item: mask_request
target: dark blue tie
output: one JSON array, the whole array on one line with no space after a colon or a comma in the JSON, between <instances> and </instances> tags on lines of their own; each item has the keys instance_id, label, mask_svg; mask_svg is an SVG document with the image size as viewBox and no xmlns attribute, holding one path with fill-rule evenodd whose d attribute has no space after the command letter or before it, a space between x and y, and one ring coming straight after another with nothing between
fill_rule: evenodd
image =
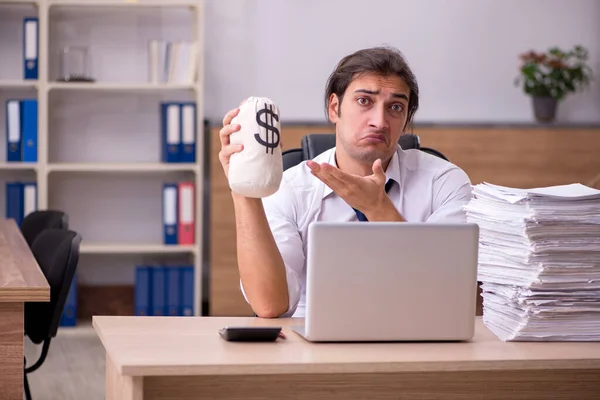
<instances>
[{"instance_id":1,"label":"dark blue tie","mask_svg":"<svg viewBox=\"0 0 600 400\"><path fill-rule=\"evenodd\" d=\"M360 211L359 210L353 209L355 212L359 221L368 221L367 217ZM386 184L385 186L385 190L387 194L388 193L394 181L391 179L389 179Z\"/></svg>"}]
</instances>

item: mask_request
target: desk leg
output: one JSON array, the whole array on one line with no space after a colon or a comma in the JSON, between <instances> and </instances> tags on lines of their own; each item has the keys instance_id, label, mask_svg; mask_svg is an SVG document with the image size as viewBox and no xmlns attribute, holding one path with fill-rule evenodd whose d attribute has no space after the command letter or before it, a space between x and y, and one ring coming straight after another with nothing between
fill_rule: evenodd
<instances>
[{"instance_id":1,"label":"desk leg","mask_svg":"<svg viewBox=\"0 0 600 400\"><path fill-rule=\"evenodd\" d=\"M22 400L24 395L23 382L24 336L24 303L0 303L0 399L17 399Z\"/></svg>"},{"instance_id":2,"label":"desk leg","mask_svg":"<svg viewBox=\"0 0 600 400\"><path fill-rule=\"evenodd\" d=\"M143 377L135 377L122 375L107 354L106 357L106 388L105 398L108 400L143 400Z\"/></svg>"}]
</instances>

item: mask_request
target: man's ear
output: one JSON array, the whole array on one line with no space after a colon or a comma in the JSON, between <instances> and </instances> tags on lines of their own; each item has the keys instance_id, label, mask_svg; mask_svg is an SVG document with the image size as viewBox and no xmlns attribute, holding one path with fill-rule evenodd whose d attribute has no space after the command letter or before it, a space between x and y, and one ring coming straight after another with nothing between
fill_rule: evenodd
<instances>
[{"instance_id":1,"label":"man's ear","mask_svg":"<svg viewBox=\"0 0 600 400\"><path fill-rule=\"evenodd\" d=\"M338 113L340 104L339 103L339 99L337 95L335 94L331 94L329 99L328 112L330 122L335 124L338 121L339 115Z\"/></svg>"}]
</instances>

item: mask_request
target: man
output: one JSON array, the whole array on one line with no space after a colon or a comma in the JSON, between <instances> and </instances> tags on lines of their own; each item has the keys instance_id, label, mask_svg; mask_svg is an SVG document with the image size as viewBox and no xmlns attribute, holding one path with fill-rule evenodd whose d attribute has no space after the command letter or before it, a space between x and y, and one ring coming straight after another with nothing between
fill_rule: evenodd
<instances>
[{"instance_id":1,"label":"man","mask_svg":"<svg viewBox=\"0 0 600 400\"><path fill-rule=\"evenodd\" d=\"M370 221L465 222L465 215L461 207L471 198L471 182L461 169L442 159L418 150L402 150L398 145L399 138L411 124L418 105L418 87L415 77L399 51L389 48L373 48L361 50L342 59L328 79L325 101L328 118L336 126L336 147L285 171L279 190L273 195L263 199L247 198L232 193L236 223L238 264L243 294L257 315L268 318L291 316L303 317L305 309L307 234L309 224L315 221L352 221L357 219ZM240 145L230 145L228 136L241 127L229 124L240 109L233 109L225 115L220 135L222 146L219 158L227 175L230 155L243 149Z\"/></svg>"}]
</instances>

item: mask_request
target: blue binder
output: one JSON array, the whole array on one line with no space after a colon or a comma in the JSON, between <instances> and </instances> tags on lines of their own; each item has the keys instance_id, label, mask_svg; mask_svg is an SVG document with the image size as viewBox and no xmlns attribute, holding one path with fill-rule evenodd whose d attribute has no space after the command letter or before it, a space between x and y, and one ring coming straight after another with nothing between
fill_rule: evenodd
<instances>
[{"instance_id":1,"label":"blue binder","mask_svg":"<svg viewBox=\"0 0 600 400\"><path fill-rule=\"evenodd\" d=\"M165 267L153 267L152 276L152 316L164 316L166 313L166 278L165 280L166 271Z\"/></svg>"},{"instance_id":2,"label":"blue binder","mask_svg":"<svg viewBox=\"0 0 600 400\"><path fill-rule=\"evenodd\" d=\"M151 302L152 298L151 293L151 282L152 268L147 266L136 266L135 276L134 297L134 303L135 315L140 316L147 316L151 315Z\"/></svg>"},{"instance_id":3,"label":"blue binder","mask_svg":"<svg viewBox=\"0 0 600 400\"><path fill-rule=\"evenodd\" d=\"M27 99L22 101L21 102L20 112L21 118L21 127L22 149L22 162L37 162L38 156L38 103L36 99Z\"/></svg>"},{"instance_id":4,"label":"blue binder","mask_svg":"<svg viewBox=\"0 0 600 400\"><path fill-rule=\"evenodd\" d=\"M196 153L197 129L196 102L188 102L186 103L181 103L181 120L180 124L181 128L181 151L180 149L181 162L188 163L196 163Z\"/></svg>"},{"instance_id":5,"label":"blue binder","mask_svg":"<svg viewBox=\"0 0 600 400\"><path fill-rule=\"evenodd\" d=\"M194 310L194 266L192 265L190 266L186 265L179 268L180 276L181 298L181 309L180 316L193 316Z\"/></svg>"},{"instance_id":6,"label":"blue binder","mask_svg":"<svg viewBox=\"0 0 600 400\"><path fill-rule=\"evenodd\" d=\"M77 321L77 275L75 274L73 278L71 286L66 300L61 318L59 325L62 326L75 326Z\"/></svg>"},{"instance_id":7,"label":"blue binder","mask_svg":"<svg viewBox=\"0 0 600 400\"><path fill-rule=\"evenodd\" d=\"M181 108L179 103L167 102L163 102L161 105L161 126L162 148L162 162L175 163L180 162L181 126L180 120Z\"/></svg>"},{"instance_id":8,"label":"blue binder","mask_svg":"<svg viewBox=\"0 0 600 400\"><path fill-rule=\"evenodd\" d=\"M22 223L24 211L24 195L23 184L19 182L10 182L6 184L6 219L14 219L19 227Z\"/></svg>"},{"instance_id":9,"label":"blue binder","mask_svg":"<svg viewBox=\"0 0 600 400\"><path fill-rule=\"evenodd\" d=\"M178 225L177 227L178 219L177 217L178 213L178 188L177 184L171 183L166 183L163 187L163 238L164 244L174 245L178 245Z\"/></svg>"},{"instance_id":10,"label":"blue binder","mask_svg":"<svg viewBox=\"0 0 600 400\"><path fill-rule=\"evenodd\" d=\"M180 277L179 267L172 266L174 267L166 267L166 305L167 310L166 315L171 316L178 316L180 312L180 296L179 283Z\"/></svg>"},{"instance_id":11,"label":"blue binder","mask_svg":"<svg viewBox=\"0 0 600 400\"><path fill-rule=\"evenodd\" d=\"M6 147L7 153L6 158L7 162L18 162L22 161L21 132L21 102L18 100L11 100L6 101Z\"/></svg>"},{"instance_id":12,"label":"blue binder","mask_svg":"<svg viewBox=\"0 0 600 400\"><path fill-rule=\"evenodd\" d=\"M23 51L24 73L24 79L27 80L34 79L32 80L38 79L39 40L39 23L37 17L29 17L24 19L23 28Z\"/></svg>"}]
</instances>

